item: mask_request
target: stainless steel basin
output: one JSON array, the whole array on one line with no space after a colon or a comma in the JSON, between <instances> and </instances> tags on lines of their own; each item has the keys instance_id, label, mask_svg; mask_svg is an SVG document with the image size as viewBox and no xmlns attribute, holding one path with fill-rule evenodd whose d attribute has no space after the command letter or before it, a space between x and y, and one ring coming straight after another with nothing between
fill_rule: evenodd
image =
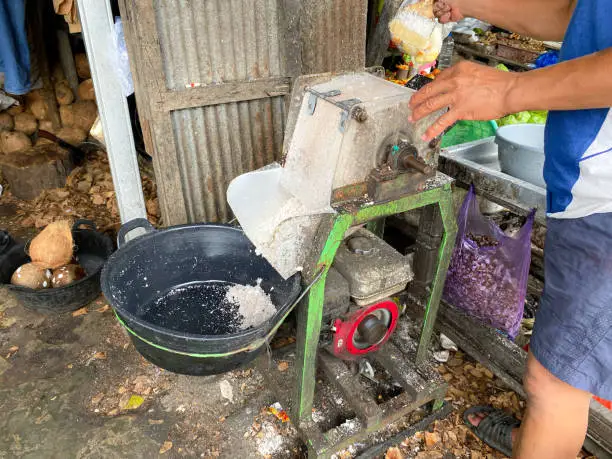
<instances>
[{"instance_id":1,"label":"stainless steel basin","mask_svg":"<svg viewBox=\"0 0 612 459\"><path fill-rule=\"evenodd\" d=\"M452 177L465 186L474 184L478 193L490 200L515 212L525 215L533 208L537 209L536 218L540 223L545 223L546 198L546 189L501 172L497 146L495 142L495 137L490 137L482 140L467 143L443 149L440 155L440 161L439 170Z\"/></svg>"}]
</instances>

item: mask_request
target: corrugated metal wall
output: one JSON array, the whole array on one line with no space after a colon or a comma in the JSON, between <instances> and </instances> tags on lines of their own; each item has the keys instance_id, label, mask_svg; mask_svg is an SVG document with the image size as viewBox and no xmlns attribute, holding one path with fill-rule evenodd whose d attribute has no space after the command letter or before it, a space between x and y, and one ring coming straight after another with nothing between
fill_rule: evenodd
<instances>
[{"instance_id":1,"label":"corrugated metal wall","mask_svg":"<svg viewBox=\"0 0 612 459\"><path fill-rule=\"evenodd\" d=\"M174 111L172 117L177 146L181 153L179 157L183 191L186 201L189 221L227 221L230 217L225 200L225 192L231 179L245 172L256 169L277 160L282 146L284 125L284 97L271 98Z\"/></svg>"},{"instance_id":2,"label":"corrugated metal wall","mask_svg":"<svg viewBox=\"0 0 612 459\"><path fill-rule=\"evenodd\" d=\"M203 84L216 84L232 81L248 80L283 75L284 71L281 43L279 39L279 0L207 0L203 1L181 0L156 0L154 4L168 88L179 90L193 82Z\"/></svg>"},{"instance_id":3,"label":"corrugated metal wall","mask_svg":"<svg viewBox=\"0 0 612 459\"><path fill-rule=\"evenodd\" d=\"M290 93L289 76L364 68L367 0L121 0L122 15L126 24L126 37L134 74L139 111L144 113L143 131L151 133L147 146L153 155L163 216L165 224L176 224L188 221L227 221L231 216L224 197L227 185L237 175L281 158L286 112L286 95Z\"/></svg>"}]
</instances>

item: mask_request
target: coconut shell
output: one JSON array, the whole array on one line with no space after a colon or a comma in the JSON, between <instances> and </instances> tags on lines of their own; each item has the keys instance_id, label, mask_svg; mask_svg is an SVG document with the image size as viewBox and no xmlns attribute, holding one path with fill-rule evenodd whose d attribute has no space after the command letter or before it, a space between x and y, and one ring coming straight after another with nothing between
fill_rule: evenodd
<instances>
[{"instance_id":1,"label":"coconut shell","mask_svg":"<svg viewBox=\"0 0 612 459\"><path fill-rule=\"evenodd\" d=\"M32 146L32 143L29 137L25 134L21 132L0 132L0 150L7 154L18 152L26 149Z\"/></svg>"},{"instance_id":2,"label":"coconut shell","mask_svg":"<svg viewBox=\"0 0 612 459\"><path fill-rule=\"evenodd\" d=\"M86 79L91 78L91 73L89 63L86 54L81 53L75 55L75 65L78 76L82 79Z\"/></svg>"},{"instance_id":3,"label":"coconut shell","mask_svg":"<svg viewBox=\"0 0 612 459\"><path fill-rule=\"evenodd\" d=\"M95 93L92 79L88 79L82 82L81 82L78 88L78 93L79 99L84 100L88 100L95 101Z\"/></svg>"},{"instance_id":4,"label":"coconut shell","mask_svg":"<svg viewBox=\"0 0 612 459\"><path fill-rule=\"evenodd\" d=\"M33 134L37 131L38 127L38 122L36 118L32 114L28 113L21 113L14 116L15 124L14 130L22 132L29 136Z\"/></svg>"},{"instance_id":5,"label":"coconut shell","mask_svg":"<svg viewBox=\"0 0 612 459\"><path fill-rule=\"evenodd\" d=\"M10 131L14 129L14 119L9 113L3 112L1 113L0 114L0 131Z\"/></svg>"},{"instance_id":6,"label":"coconut shell","mask_svg":"<svg viewBox=\"0 0 612 459\"><path fill-rule=\"evenodd\" d=\"M51 280L51 284L53 288L57 288L66 286L71 284L85 277L86 275L85 271L80 265L76 264L70 264L53 270L53 274Z\"/></svg>"},{"instance_id":7,"label":"coconut shell","mask_svg":"<svg viewBox=\"0 0 612 459\"><path fill-rule=\"evenodd\" d=\"M59 105L67 105L71 104L74 100L74 94L70 86L67 81L59 81L55 86L55 91L56 99Z\"/></svg>"},{"instance_id":8,"label":"coconut shell","mask_svg":"<svg viewBox=\"0 0 612 459\"><path fill-rule=\"evenodd\" d=\"M73 253L73 241L70 222L66 221L58 221L48 225L42 232L33 239L29 247L29 255L35 265L53 269L69 264L72 259Z\"/></svg>"},{"instance_id":9,"label":"coconut shell","mask_svg":"<svg viewBox=\"0 0 612 459\"><path fill-rule=\"evenodd\" d=\"M52 271L43 267L37 266L32 263L28 263L21 266L14 272L11 278L11 284L34 289L42 289L51 287Z\"/></svg>"}]
</instances>

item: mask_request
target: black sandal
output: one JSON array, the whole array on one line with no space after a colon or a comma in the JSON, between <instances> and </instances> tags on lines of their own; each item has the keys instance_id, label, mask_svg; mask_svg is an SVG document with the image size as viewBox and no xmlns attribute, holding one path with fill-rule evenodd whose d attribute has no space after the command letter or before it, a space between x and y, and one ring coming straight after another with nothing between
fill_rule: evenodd
<instances>
[{"instance_id":1,"label":"black sandal","mask_svg":"<svg viewBox=\"0 0 612 459\"><path fill-rule=\"evenodd\" d=\"M475 406L465 411L463 415L464 422L474 433L481 440L491 447L499 451L508 457L512 457L512 430L520 426L520 422L511 415L504 411L495 409L489 406ZM478 426L474 426L470 421L468 415L476 415L482 414L486 416L480 422Z\"/></svg>"}]
</instances>

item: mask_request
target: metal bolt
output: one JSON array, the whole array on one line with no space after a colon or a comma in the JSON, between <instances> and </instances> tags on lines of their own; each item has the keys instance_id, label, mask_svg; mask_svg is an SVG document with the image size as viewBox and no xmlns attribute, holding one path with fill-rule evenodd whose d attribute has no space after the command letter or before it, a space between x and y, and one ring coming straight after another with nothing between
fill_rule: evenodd
<instances>
[{"instance_id":1,"label":"metal bolt","mask_svg":"<svg viewBox=\"0 0 612 459\"><path fill-rule=\"evenodd\" d=\"M366 108L364 108L360 106L355 106L357 107L354 107L351 114L352 118L359 122L364 122L368 119L368 115L365 109Z\"/></svg>"}]
</instances>

